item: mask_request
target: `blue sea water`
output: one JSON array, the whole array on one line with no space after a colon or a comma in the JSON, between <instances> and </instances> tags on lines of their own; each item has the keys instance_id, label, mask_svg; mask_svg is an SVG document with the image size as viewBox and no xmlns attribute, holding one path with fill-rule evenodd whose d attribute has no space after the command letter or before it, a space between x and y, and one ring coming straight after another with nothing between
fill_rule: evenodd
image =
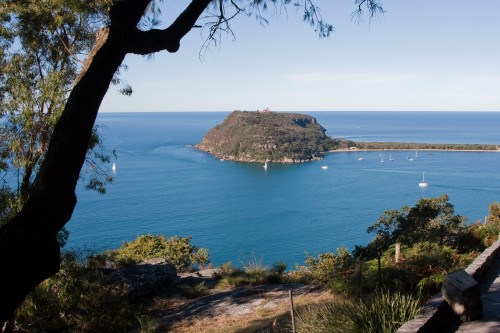
<instances>
[{"instance_id":1,"label":"blue sea water","mask_svg":"<svg viewBox=\"0 0 500 333\"><path fill-rule=\"evenodd\" d=\"M86 190L80 185L78 189L78 203L68 227L70 235L67 247L100 250L115 248L141 234L156 234L192 236L192 244L209 249L214 266L229 261L242 266L254 259L268 265L282 260L292 268L294 263L303 264L306 252L315 255L321 252L333 251L342 246L352 250L356 244L365 245L373 236L365 232L385 210L414 205L421 197L434 197L447 194L457 213L467 217L469 222L485 219L490 202L500 201L500 152L442 152L414 151L330 153L321 161L292 165L270 164L267 170L258 164L221 161L190 147L201 140L206 131L223 120L228 113L102 113L97 118L104 144L110 149L117 148L116 181L108 186L107 194L101 195ZM439 143L481 143L500 144L500 113L462 112L303 112L315 116L330 136L360 141L424 142ZM418 185L424 172L430 187L420 189Z\"/></svg>"}]
</instances>

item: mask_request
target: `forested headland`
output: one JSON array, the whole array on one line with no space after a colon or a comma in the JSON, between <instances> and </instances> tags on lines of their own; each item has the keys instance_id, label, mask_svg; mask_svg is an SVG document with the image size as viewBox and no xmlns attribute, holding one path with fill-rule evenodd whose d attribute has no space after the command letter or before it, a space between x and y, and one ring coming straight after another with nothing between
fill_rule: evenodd
<instances>
[{"instance_id":1,"label":"forested headland","mask_svg":"<svg viewBox=\"0 0 500 333\"><path fill-rule=\"evenodd\" d=\"M341 140L340 145L345 149L374 150L445 150L468 151L499 151L499 146L491 144L480 144L474 143L468 144L456 143L458 144L444 143L424 143L402 142L357 142L345 140Z\"/></svg>"}]
</instances>

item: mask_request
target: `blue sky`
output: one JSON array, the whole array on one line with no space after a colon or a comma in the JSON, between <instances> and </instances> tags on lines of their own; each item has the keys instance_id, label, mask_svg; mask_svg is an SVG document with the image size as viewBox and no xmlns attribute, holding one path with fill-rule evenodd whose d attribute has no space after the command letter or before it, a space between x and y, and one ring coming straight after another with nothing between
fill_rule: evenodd
<instances>
[{"instance_id":1,"label":"blue sky","mask_svg":"<svg viewBox=\"0 0 500 333\"><path fill-rule=\"evenodd\" d=\"M386 14L371 22L367 19L360 23L352 21L350 15L355 8L353 0L316 0L325 19L333 24L335 30L329 39L319 39L312 29L301 20L301 13L290 7L287 12L277 16L271 13L270 24L263 27L252 18L241 15L232 25L236 39L222 37L220 47L213 47L202 61L198 55L204 39L199 30L192 31L181 43L181 48L176 54L158 53L150 60L140 56L130 55L125 59L129 69L122 74L122 78L132 85L134 92L131 98L117 94L117 87L111 87L101 106L101 112L213 111L254 110L267 108L277 111L500 111L500 0L382 0ZM163 0L164 24L180 9L181 1Z\"/></svg>"}]
</instances>

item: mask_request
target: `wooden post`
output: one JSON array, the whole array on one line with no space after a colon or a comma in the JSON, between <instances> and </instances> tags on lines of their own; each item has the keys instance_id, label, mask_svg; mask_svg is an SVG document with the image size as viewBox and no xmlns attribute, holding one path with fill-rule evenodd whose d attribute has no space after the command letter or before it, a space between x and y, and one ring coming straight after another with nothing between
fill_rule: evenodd
<instances>
[{"instance_id":1,"label":"wooden post","mask_svg":"<svg viewBox=\"0 0 500 333\"><path fill-rule=\"evenodd\" d=\"M378 268L378 284L380 287L382 283L381 268L381 253L379 250L377 258Z\"/></svg>"},{"instance_id":2,"label":"wooden post","mask_svg":"<svg viewBox=\"0 0 500 333\"><path fill-rule=\"evenodd\" d=\"M361 297L362 291L362 262L356 260L354 268L355 280L355 297L359 299Z\"/></svg>"},{"instance_id":3,"label":"wooden post","mask_svg":"<svg viewBox=\"0 0 500 333\"><path fill-rule=\"evenodd\" d=\"M290 308L291 319L292 327L292 333L296 333L295 324L294 314L294 310L292 294L292 290L290 288L289 290Z\"/></svg>"},{"instance_id":4,"label":"wooden post","mask_svg":"<svg viewBox=\"0 0 500 333\"><path fill-rule=\"evenodd\" d=\"M401 250L401 243L397 242L395 245L395 263L399 263L400 254Z\"/></svg>"}]
</instances>

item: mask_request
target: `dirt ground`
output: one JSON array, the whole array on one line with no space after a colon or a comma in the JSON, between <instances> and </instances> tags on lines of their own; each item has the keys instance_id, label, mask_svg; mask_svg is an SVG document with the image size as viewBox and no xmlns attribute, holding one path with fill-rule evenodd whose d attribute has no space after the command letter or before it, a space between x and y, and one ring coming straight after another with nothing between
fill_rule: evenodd
<instances>
[{"instance_id":1,"label":"dirt ground","mask_svg":"<svg viewBox=\"0 0 500 333\"><path fill-rule=\"evenodd\" d=\"M223 332L232 333L271 332L291 332L291 309L290 292L291 290L294 309L311 304L333 301L334 297L331 293L314 286L306 285L263 285L222 291L187 302L176 307L162 314L160 328L154 332L170 332L179 333L198 332L219 333Z\"/></svg>"}]
</instances>

